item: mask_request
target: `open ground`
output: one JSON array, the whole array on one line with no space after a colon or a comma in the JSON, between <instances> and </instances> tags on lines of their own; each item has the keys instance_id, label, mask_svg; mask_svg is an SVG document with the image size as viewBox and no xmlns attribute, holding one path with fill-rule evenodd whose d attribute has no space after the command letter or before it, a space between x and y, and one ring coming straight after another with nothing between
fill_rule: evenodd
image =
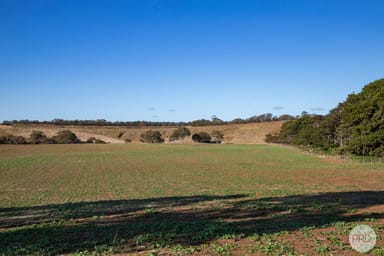
<instances>
[{"instance_id":1,"label":"open ground","mask_svg":"<svg viewBox=\"0 0 384 256\"><path fill-rule=\"evenodd\" d=\"M80 144L76 145L1 145L0 150L0 255L107 255L111 254L130 255L358 255L348 244L348 234L356 224L368 224L375 230L378 240L375 249L368 255L384 255L384 244L382 238L384 231L384 163L362 163L343 161L333 161L304 154L296 149L279 146L263 145L151 145L141 144L101 145Z\"/></svg>"}]
</instances>

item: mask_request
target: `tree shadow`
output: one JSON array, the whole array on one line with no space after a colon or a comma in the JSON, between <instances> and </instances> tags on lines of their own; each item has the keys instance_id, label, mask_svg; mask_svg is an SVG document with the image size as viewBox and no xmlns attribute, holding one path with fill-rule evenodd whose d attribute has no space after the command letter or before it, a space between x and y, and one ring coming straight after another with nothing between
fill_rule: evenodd
<instances>
[{"instance_id":1,"label":"tree shadow","mask_svg":"<svg viewBox=\"0 0 384 256\"><path fill-rule=\"evenodd\" d=\"M80 202L60 204L53 204L40 206L24 207L18 207L0 208L0 229L37 224L48 223L54 221L77 219L84 219L97 216L103 216L125 214L139 212L145 210L152 211L159 208L170 207L178 207L206 201L223 200L235 199L244 197L244 195L212 196L205 195L201 195L197 196L174 197L122 200L109 200L85 202Z\"/></svg>"},{"instance_id":2,"label":"tree shadow","mask_svg":"<svg viewBox=\"0 0 384 256\"><path fill-rule=\"evenodd\" d=\"M262 198L257 199L241 195L219 196L193 196L146 199L87 202L28 207L10 208L0 208L0 254L11 255L48 254L71 253L78 251L93 250L99 246L119 248L120 252L135 252L146 249L179 244L186 245L199 245L227 235L249 236L255 234L270 234L282 231L293 231L308 227L319 227L341 221L346 222L360 221L369 218L380 220L384 218L384 213L378 209L384 205L384 191L358 191L354 192L337 192L312 195L304 195Z\"/></svg>"}]
</instances>

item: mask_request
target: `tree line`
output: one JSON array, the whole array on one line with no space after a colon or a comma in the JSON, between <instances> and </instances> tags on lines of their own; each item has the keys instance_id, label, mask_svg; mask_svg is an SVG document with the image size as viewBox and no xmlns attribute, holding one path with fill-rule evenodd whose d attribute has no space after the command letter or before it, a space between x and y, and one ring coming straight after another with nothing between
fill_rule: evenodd
<instances>
[{"instance_id":1,"label":"tree line","mask_svg":"<svg viewBox=\"0 0 384 256\"><path fill-rule=\"evenodd\" d=\"M205 119L201 119L188 122L169 122L137 121L118 121L112 122L104 119L90 120L66 120L57 118L50 121L28 120L16 120L8 121L6 120L1 123L4 125L15 125L19 124L28 125L32 124L39 125L51 125L64 126L68 125L77 126L135 126L139 127L148 126L156 126L163 127L169 126L173 127L178 126L209 126L214 125L237 124L241 124L252 123L288 120L293 120L299 117L290 115L285 114L280 116L274 116L270 113L265 113L267 114L255 115L245 119L239 118L234 119L230 121L225 121L215 116L212 116L211 120Z\"/></svg>"},{"instance_id":2,"label":"tree line","mask_svg":"<svg viewBox=\"0 0 384 256\"><path fill-rule=\"evenodd\" d=\"M267 142L273 142L289 144L318 149L325 151L342 154L350 153L355 155L384 157L384 78L373 82L365 86L360 93L348 95L347 99L332 110L326 116L303 114L300 118L284 123L279 134L269 134L265 137Z\"/></svg>"}]
</instances>

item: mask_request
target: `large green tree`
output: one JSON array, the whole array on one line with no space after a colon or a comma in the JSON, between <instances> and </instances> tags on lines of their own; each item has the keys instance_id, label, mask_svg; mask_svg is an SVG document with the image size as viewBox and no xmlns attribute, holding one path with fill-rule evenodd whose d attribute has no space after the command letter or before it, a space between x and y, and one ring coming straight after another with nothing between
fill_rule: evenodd
<instances>
[{"instance_id":1,"label":"large green tree","mask_svg":"<svg viewBox=\"0 0 384 256\"><path fill-rule=\"evenodd\" d=\"M341 103L326 116L310 115L306 113L299 119L284 123L278 137L270 135L266 136L268 141L277 141L283 143L304 146L314 147L326 150L333 148L337 148L342 152L370 156L384 156L384 78L373 82L365 86L361 92L356 94L350 94L347 98L345 102Z\"/></svg>"},{"instance_id":2,"label":"large green tree","mask_svg":"<svg viewBox=\"0 0 384 256\"><path fill-rule=\"evenodd\" d=\"M348 152L360 155L370 155L383 156L384 152L384 79L378 80L364 87L361 93L349 95L346 101L342 105L340 125L337 130L336 136L338 137L341 142L342 149Z\"/></svg>"}]
</instances>

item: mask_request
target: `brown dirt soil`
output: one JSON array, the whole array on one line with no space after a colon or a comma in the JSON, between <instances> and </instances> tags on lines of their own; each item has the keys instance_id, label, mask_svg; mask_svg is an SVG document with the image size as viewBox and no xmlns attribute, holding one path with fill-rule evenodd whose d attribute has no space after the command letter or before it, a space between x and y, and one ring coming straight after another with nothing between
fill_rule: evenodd
<instances>
[{"instance_id":1,"label":"brown dirt soil","mask_svg":"<svg viewBox=\"0 0 384 256\"><path fill-rule=\"evenodd\" d=\"M216 209L209 203L203 207L181 206L177 207L156 209L156 214L145 221L149 221L156 216L167 215L167 221L177 223L182 221L192 223L202 221L223 222L230 223L236 221L243 230L257 227L256 222L262 222L269 223L264 234L259 233L260 237L256 238L241 236L234 238L223 238L213 239L201 244L196 244L194 251L186 254L195 256L212 255L287 255L290 247L294 248L295 255L344 255L348 256L361 255L351 249L349 244L348 235L352 226L359 224L365 224L375 228L379 238L374 248L381 248L384 244L380 237L383 235L382 231L384 223L383 218L384 206L381 201L382 192L369 192L356 193L333 193L308 196L302 196L271 198L271 201L277 200L279 206L305 207L310 210L306 212L292 212L276 208L272 205L264 209L249 209L242 207L247 198L229 200L225 202L223 207ZM148 255L152 252L156 255L187 255L176 252L172 246L152 250L150 244L143 244L126 244L123 252L116 255ZM339 203L327 209L312 209L306 206L314 202L326 204L330 201ZM117 222L131 221L131 217L138 217L146 212L137 212L137 216L113 216ZM339 227L331 219L337 216L341 219ZM185 241L181 239L179 244L184 244L187 249L191 241ZM214 250L219 247L230 249L221 253ZM270 254L262 249L272 244L277 245L270 247ZM290 222L299 223L297 227L288 225ZM279 246L285 246L284 251L280 251ZM369 255L382 255L371 252ZM351 210L358 210L352 213L347 213ZM250 199L250 201L256 201L259 199ZM110 222L111 218L103 221ZM309 227L309 230L302 229ZM371 208L375 208L374 213ZM347 225L349 221L352 225ZM255 228L255 233L259 232Z\"/></svg>"}]
</instances>

